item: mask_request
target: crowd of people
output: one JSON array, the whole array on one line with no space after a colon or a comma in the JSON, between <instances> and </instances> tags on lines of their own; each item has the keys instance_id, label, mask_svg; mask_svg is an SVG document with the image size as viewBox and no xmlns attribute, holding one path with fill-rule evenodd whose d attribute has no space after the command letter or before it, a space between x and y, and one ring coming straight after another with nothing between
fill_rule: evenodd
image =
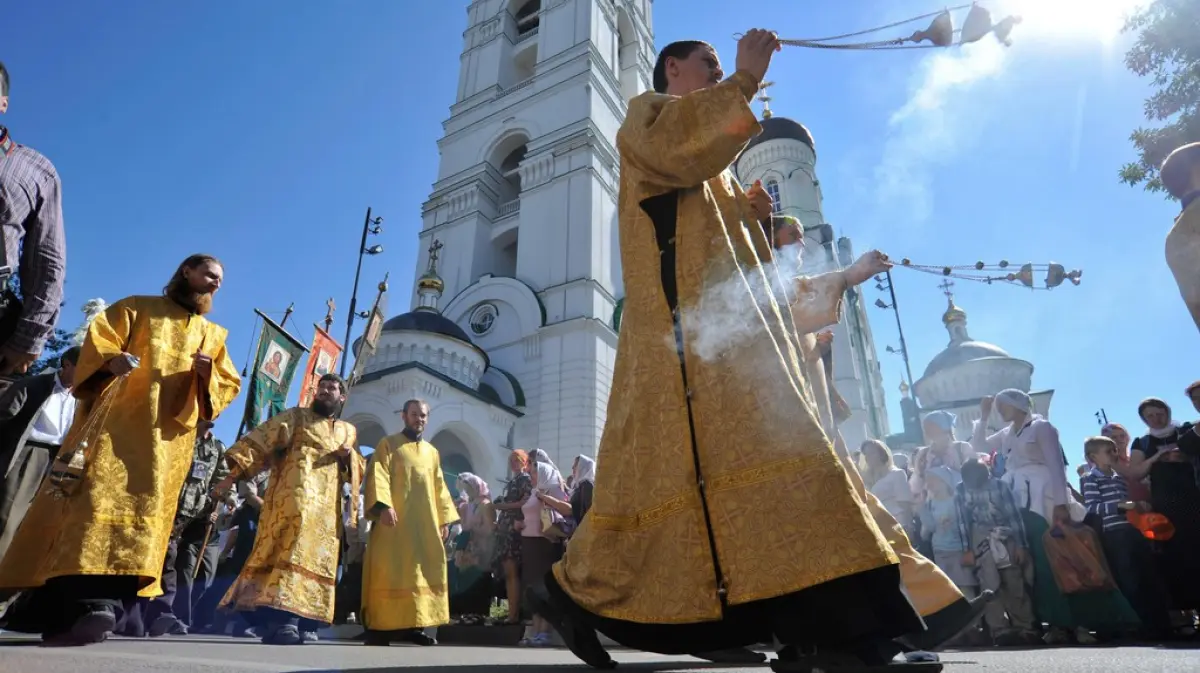
<instances>
[{"instance_id":1,"label":"crowd of people","mask_svg":"<svg viewBox=\"0 0 1200 673\"><path fill-rule=\"evenodd\" d=\"M671 43L658 55L652 91L632 99L617 137L621 163L619 218L625 304L599 464L579 455L566 479L544 451L512 451L504 494L492 502L485 478L457 474L458 503L423 432L431 409L420 399L402 404L403 431L381 441L367 461L358 449L355 427L338 418L348 387L336 374L321 377L311 406L278 412L226 448L211 437L212 422L240 393L241 381L226 349L227 331L207 318L225 274L217 258L196 254L183 261L160 295L119 300L91 323L78 350L64 353L56 373L16 379L0 399L4 464L0 572L5 628L40 634L49 645L90 645L115 633L160 635L233 630L279 646L311 642L320 624L361 620L367 645L437 644L427 629L449 623L456 593L459 614L480 618L501 583L509 622L532 621L523 645L544 646L555 632L578 658L597 669L616 666L599 635L633 649L736 663L765 662L757 646L772 644L776 673L897 668L940 672L936 650L957 642L1054 643L1136 633L1157 639L1195 634L1199 529L1196 426L1173 422L1166 402L1148 399L1137 409L1149 432L1135 441L1118 425L1087 441L1079 489L1070 484L1058 432L1022 391L1006 390L984 400L969 442L955 438L955 417L938 411L923 419L928 443L904 468L880 441L849 453L839 429L847 410L834 385L829 333L848 291L892 266L886 255L873 250L845 269L802 275L803 224L774 212L772 197L758 182L744 190L727 169L762 128L750 106L781 43L775 34L755 28L739 39L735 73L727 78L714 48L700 40ZM26 303L0 304L0 329L20 315L15 333L0 333L0 375L24 373L55 323L64 269L57 177L45 159L18 145L0 128L5 251L11 264L19 248ZM0 67L0 112L7 108L7 72ZM1003 421L999 432L987 431L994 410Z\"/></svg>"},{"instance_id":2,"label":"crowd of people","mask_svg":"<svg viewBox=\"0 0 1200 673\"><path fill-rule=\"evenodd\" d=\"M1021 391L1007 390L981 402L980 416L987 420L995 409L1004 426L992 435L977 420L969 441L957 439L955 415L940 410L924 416L923 429L929 443L912 457L894 453L881 441L867 440L856 457L866 482L928 558L932 558L965 595L995 592L979 628L964 633L958 644L1094 643L1132 637L1157 642L1195 635L1200 599L1193 576L1200 563L1200 491L1197 487L1200 443L1194 423L1172 421L1170 406L1162 399L1148 398L1136 410L1147 431L1135 441L1122 425L1111 422L1081 444L1087 463L1078 467L1079 485L1069 483L1067 461L1054 425L1032 410L1032 400ZM1091 563L1104 575L1094 584L1076 588L1062 578L1064 565ZM1057 556L1062 541L1072 536L1093 540L1089 553L1074 547ZM1200 413L1199 381L1184 391Z\"/></svg>"}]
</instances>

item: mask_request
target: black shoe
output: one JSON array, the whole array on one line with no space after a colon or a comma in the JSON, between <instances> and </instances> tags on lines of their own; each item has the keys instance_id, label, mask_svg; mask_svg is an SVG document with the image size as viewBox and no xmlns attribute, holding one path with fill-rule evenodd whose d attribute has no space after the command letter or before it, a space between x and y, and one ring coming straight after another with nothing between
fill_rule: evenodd
<instances>
[{"instance_id":1,"label":"black shoe","mask_svg":"<svg viewBox=\"0 0 1200 673\"><path fill-rule=\"evenodd\" d=\"M874 656L864 657L853 653L836 650L821 650L811 648L802 652L797 647L789 646L780 650L778 658L771 661L771 668L776 673L838 673L842 671L849 673L889 673L893 671L912 671L916 673L940 673L943 669L941 662L876 661Z\"/></svg>"},{"instance_id":2,"label":"black shoe","mask_svg":"<svg viewBox=\"0 0 1200 673\"><path fill-rule=\"evenodd\" d=\"M925 617L926 630L897 638L896 642L908 651L936 651L942 648L975 625L982 616L988 602L996 596L991 590L986 590L973 599L961 599L937 612Z\"/></svg>"},{"instance_id":3,"label":"black shoe","mask_svg":"<svg viewBox=\"0 0 1200 673\"><path fill-rule=\"evenodd\" d=\"M391 643L391 633L383 631L375 631L367 630L362 634L361 639L365 646L388 647Z\"/></svg>"},{"instance_id":4,"label":"black shoe","mask_svg":"<svg viewBox=\"0 0 1200 673\"><path fill-rule=\"evenodd\" d=\"M269 626L264 630L268 633L261 638L261 643L269 645L299 645L305 643L297 626L290 624L284 624L279 626Z\"/></svg>"},{"instance_id":5,"label":"black shoe","mask_svg":"<svg viewBox=\"0 0 1200 673\"><path fill-rule=\"evenodd\" d=\"M575 623L566 616L566 612L557 609L544 583L529 587L525 594L525 599L532 612L546 620L558 632L564 643L572 653L585 663L594 668L605 670L614 668L618 665L603 648L594 629Z\"/></svg>"},{"instance_id":6,"label":"black shoe","mask_svg":"<svg viewBox=\"0 0 1200 673\"><path fill-rule=\"evenodd\" d=\"M767 662L767 655L747 648L734 648L718 651L692 654L691 656L714 663L734 665L760 665Z\"/></svg>"},{"instance_id":7,"label":"black shoe","mask_svg":"<svg viewBox=\"0 0 1200 673\"><path fill-rule=\"evenodd\" d=\"M93 609L77 619L67 631L54 634L43 634L43 646L50 647L65 647L80 646L104 642L116 626L116 617L114 611L110 608L105 607Z\"/></svg>"},{"instance_id":8,"label":"black shoe","mask_svg":"<svg viewBox=\"0 0 1200 673\"><path fill-rule=\"evenodd\" d=\"M400 635L398 639L399 640L420 646L434 646L438 644L436 638L428 635L421 629L412 629Z\"/></svg>"}]
</instances>

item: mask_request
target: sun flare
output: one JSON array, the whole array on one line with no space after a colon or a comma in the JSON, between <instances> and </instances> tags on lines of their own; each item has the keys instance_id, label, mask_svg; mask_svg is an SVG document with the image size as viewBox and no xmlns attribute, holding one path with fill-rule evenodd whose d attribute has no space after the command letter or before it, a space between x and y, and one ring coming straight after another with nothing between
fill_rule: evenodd
<instances>
[{"instance_id":1,"label":"sun flare","mask_svg":"<svg viewBox=\"0 0 1200 673\"><path fill-rule=\"evenodd\" d=\"M1044 36L1099 41L1106 44L1112 42L1118 37L1127 17L1139 8L1147 4L1150 0L998 0L994 2L982 2L991 9L994 18L1016 13L1024 20L1014 33L1025 32Z\"/></svg>"}]
</instances>

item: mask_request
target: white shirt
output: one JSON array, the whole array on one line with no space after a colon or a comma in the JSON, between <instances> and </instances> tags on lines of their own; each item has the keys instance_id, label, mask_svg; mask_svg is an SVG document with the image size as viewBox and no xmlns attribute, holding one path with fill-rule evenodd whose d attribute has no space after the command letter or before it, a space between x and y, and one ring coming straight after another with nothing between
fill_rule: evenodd
<instances>
[{"instance_id":1,"label":"white shirt","mask_svg":"<svg viewBox=\"0 0 1200 673\"><path fill-rule=\"evenodd\" d=\"M54 389L34 417L28 439L32 441L61 446L74 418L76 400L71 391L63 386L58 374L56 374Z\"/></svg>"}]
</instances>

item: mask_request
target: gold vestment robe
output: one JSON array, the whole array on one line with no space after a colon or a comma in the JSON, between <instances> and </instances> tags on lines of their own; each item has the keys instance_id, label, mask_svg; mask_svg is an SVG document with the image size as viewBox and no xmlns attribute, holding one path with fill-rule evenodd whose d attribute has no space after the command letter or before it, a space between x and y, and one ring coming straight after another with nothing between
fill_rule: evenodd
<instances>
[{"instance_id":1,"label":"gold vestment robe","mask_svg":"<svg viewBox=\"0 0 1200 673\"><path fill-rule=\"evenodd\" d=\"M326 624L332 623L342 524L342 483L349 483L354 494L359 489L366 461L357 450L357 431L351 423L322 416L307 408L290 408L259 425L226 451L225 457L237 479L249 479L267 469L271 471L253 549L237 580L222 599L223 607L239 611L251 611L261 607L272 608ZM344 447L352 448L349 464L342 461L335 453ZM357 507L351 507L352 528L356 527Z\"/></svg>"},{"instance_id":2,"label":"gold vestment robe","mask_svg":"<svg viewBox=\"0 0 1200 673\"><path fill-rule=\"evenodd\" d=\"M770 245L744 192L727 168L760 127L748 103L759 87L752 77L741 71L716 86L681 97L647 92L631 100L617 140L621 157L619 218L625 297L612 389L599 455L594 503L553 572L558 585L579 607L606 618L646 624L684 624L722 620L721 590L731 606L787 595L840 578L898 563L834 452L804 391L802 364L786 300L777 295L763 262L772 259ZM814 325L836 322L842 294L800 283L796 311ZM687 330L709 319L738 331L739 340L721 353L703 357ZM683 324L683 367L676 343L672 296L676 297ZM655 217L674 221L671 240L659 241Z\"/></svg>"},{"instance_id":3,"label":"gold vestment robe","mask_svg":"<svg viewBox=\"0 0 1200 673\"><path fill-rule=\"evenodd\" d=\"M114 303L90 325L76 369L78 404L74 422L62 449L68 452L102 392L116 381L105 370L108 361L126 351L140 359L140 365L128 375L90 451L94 452L77 492L65 499L55 499L49 481L45 480L11 546L20 553L8 553L0 564L0 588L23 589L39 586L52 577L76 575L140 576L144 583L140 595L148 598L162 593L158 585L181 489L193 462L196 426L205 405L214 419L238 394L241 380L226 350L226 330L164 296L134 296ZM193 370L193 355L199 350L213 359L212 373L206 390L198 390L198 377Z\"/></svg>"},{"instance_id":4,"label":"gold vestment robe","mask_svg":"<svg viewBox=\"0 0 1200 673\"><path fill-rule=\"evenodd\" d=\"M863 499L876 524L899 559L901 576L913 605L922 616L926 617L943 609L964 598L961 592L941 569L914 549L903 528L873 493L867 489L857 468L846 453L839 451L839 455L859 497ZM819 355L815 335L808 333L800 337L808 375L807 379L823 426L830 437L841 437L834 418L831 391L823 362Z\"/></svg>"},{"instance_id":5,"label":"gold vestment robe","mask_svg":"<svg viewBox=\"0 0 1200 673\"><path fill-rule=\"evenodd\" d=\"M438 626L449 622L449 601L446 554L441 529L458 521L459 515L443 476L439 453L433 445L423 440L414 441L402 433L382 439L372 456L366 479L365 512L373 520L364 562L363 613L366 628L377 632ZM395 509L398 521L393 528L377 522L381 507Z\"/></svg>"},{"instance_id":6,"label":"gold vestment robe","mask_svg":"<svg viewBox=\"0 0 1200 673\"><path fill-rule=\"evenodd\" d=\"M1177 218L1173 227L1166 238L1166 261L1174 276L1181 295L1199 331L1200 329L1200 198L1191 203Z\"/></svg>"}]
</instances>

